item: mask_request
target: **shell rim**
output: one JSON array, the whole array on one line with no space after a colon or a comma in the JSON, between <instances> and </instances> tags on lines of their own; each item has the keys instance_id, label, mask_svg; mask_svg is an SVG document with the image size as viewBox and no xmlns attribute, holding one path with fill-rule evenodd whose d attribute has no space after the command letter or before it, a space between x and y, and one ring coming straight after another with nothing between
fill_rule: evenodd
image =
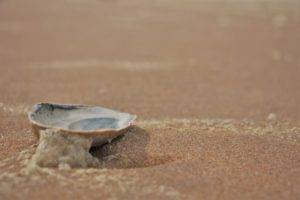
<instances>
[{"instance_id":1,"label":"shell rim","mask_svg":"<svg viewBox=\"0 0 300 200\"><path fill-rule=\"evenodd\" d=\"M38 122L34 119L33 119L32 115L36 112L38 108L44 105L50 105L67 106L71 106L87 108L92 107L104 108L100 106L85 105L79 104L69 104L53 103L41 102L32 106L33 110L28 112L28 117L31 124L38 127L40 129L54 129L62 131L66 133L84 135L86 136L91 135L89 136L95 135L99 135L99 137L102 133L104 135L108 133L117 133L122 131L133 125L137 117L138 116L134 115L128 113L126 113L133 117L132 118L128 125L117 129L108 129L110 128L103 129L99 129L84 131L80 131L70 130L53 126L54 127L46 125L45 125ZM106 108L104 109L108 109L122 113L124 113L117 110L115 110L108 108Z\"/></svg>"}]
</instances>

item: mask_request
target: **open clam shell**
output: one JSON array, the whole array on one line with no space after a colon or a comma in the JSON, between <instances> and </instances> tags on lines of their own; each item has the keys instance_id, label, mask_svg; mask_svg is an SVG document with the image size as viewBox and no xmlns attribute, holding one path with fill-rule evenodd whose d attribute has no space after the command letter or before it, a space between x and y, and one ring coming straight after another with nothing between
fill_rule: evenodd
<instances>
[{"instance_id":1,"label":"open clam shell","mask_svg":"<svg viewBox=\"0 0 300 200\"><path fill-rule=\"evenodd\" d=\"M124 130L128 128L133 123L137 116L101 107L92 106L76 105L58 104L44 103L40 103L33 106L33 111L28 114L29 119L32 125L34 133L39 137L40 130L51 129L59 130L66 133L70 134L74 134L81 135L85 137L92 137L93 141L92 146L100 145L105 143L122 134Z\"/></svg>"}]
</instances>

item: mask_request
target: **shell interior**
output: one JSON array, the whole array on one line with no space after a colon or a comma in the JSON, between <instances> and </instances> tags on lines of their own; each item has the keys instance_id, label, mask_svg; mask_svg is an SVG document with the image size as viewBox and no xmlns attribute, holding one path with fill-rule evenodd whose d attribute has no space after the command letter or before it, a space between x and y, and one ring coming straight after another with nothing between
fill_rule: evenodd
<instances>
[{"instance_id":1,"label":"shell interior","mask_svg":"<svg viewBox=\"0 0 300 200\"><path fill-rule=\"evenodd\" d=\"M98 131L104 129L115 130L117 131L125 128L129 126L136 116L105 108L99 107L86 106L76 105L64 105L56 104L43 103L35 105L34 111L29 114L29 118L34 122L41 126L49 128L56 128L66 130L72 132L89 132Z\"/></svg>"}]
</instances>

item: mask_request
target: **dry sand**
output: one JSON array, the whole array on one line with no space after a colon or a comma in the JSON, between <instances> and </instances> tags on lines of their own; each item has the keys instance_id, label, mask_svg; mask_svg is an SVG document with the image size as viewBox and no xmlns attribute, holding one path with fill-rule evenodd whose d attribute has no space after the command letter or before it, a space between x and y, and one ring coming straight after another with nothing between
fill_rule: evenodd
<instances>
[{"instance_id":1,"label":"dry sand","mask_svg":"<svg viewBox=\"0 0 300 200\"><path fill-rule=\"evenodd\" d=\"M285 199L297 199L299 192L299 134L300 128L292 126L288 123L278 122L269 122L257 123L247 120L240 121L232 120L224 120L171 119L167 120L152 120L140 121L124 136L101 148L93 148L91 151L93 155L101 160L103 164L97 168L83 169L71 169L63 167L59 169L32 167L29 161L36 147L27 148L17 155L1 161L0 191L4 198L19 198L38 199L42 197L47 199L58 198L75 198L79 196L87 198L115 198L120 199L127 198L139 199L143 198L184 199L214 198L229 199L235 198L252 199L256 198Z\"/></svg>"},{"instance_id":2,"label":"dry sand","mask_svg":"<svg viewBox=\"0 0 300 200\"><path fill-rule=\"evenodd\" d=\"M1 0L0 5L0 199L70 199L75 198L100 199L300 199L300 105L299 79L300 69L300 2L295 0L216 1L176 0L87 1L81 0L73 1ZM60 169L40 168L28 172L27 164L35 149L36 140L30 130L26 114L31 105L43 101L98 105L112 108L139 115L138 123L125 136L102 148L93 148L91 153L105 164L98 168L82 169L70 169L64 166Z\"/></svg>"}]
</instances>

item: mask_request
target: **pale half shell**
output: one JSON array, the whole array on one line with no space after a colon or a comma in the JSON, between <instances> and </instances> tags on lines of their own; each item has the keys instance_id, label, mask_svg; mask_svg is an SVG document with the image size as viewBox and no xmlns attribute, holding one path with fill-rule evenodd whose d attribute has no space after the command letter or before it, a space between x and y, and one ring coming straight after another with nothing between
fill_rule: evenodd
<instances>
[{"instance_id":1,"label":"pale half shell","mask_svg":"<svg viewBox=\"0 0 300 200\"><path fill-rule=\"evenodd\" d=\"M54 129L59 130L65 132L69 134L77 134L88 137L94 137L93 146L102 144L122 134L122 130L124 130L129 127L133 123L137 116L97 106L72 105L64 104L40 103L33 106L33 111L28 114L29 119L31 123L35 134L39 137L39 131L46 129Z\"/></svg>"}]
</instances>

